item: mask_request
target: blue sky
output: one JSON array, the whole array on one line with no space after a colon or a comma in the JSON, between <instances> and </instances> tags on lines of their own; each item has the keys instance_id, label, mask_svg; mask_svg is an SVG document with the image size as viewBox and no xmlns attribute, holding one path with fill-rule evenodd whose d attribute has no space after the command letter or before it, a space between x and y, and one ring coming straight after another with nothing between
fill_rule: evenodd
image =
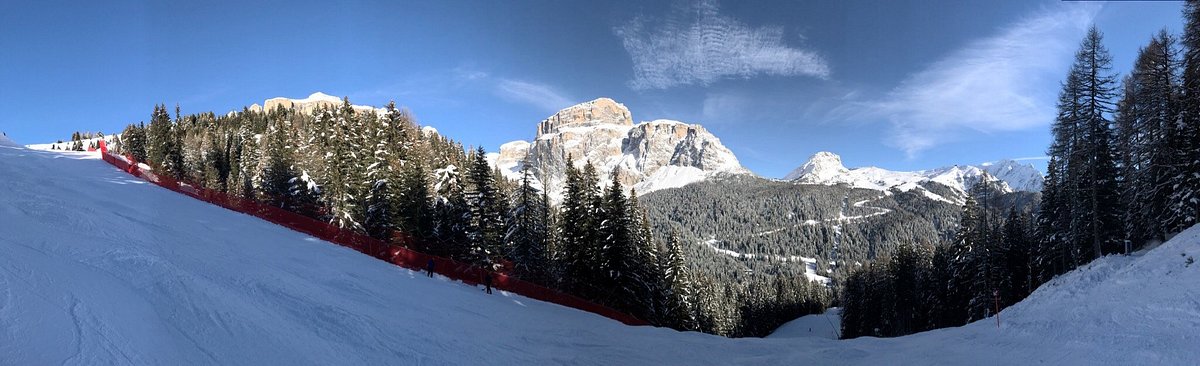
<instances>
[{"instance_id":1,"label":"blue sky","mask_svg":"<svg viewBox=\"0 0 1200 366\"><path fill-rule=\"evenodd\" d=\"M1177 35L1181 27L1180 2L933 1L706 1L702 2L576 1L185 2L147 1L78 2L17 0L0 2L0 130L26 144L64 139L74 130L119 131L126 123L147 120L154 103L180 104L184 112L224 112L277 96L301 98L315 91L351 98L356 104L382 105L391 99L413 111L419 121L467 144L494 150L507 141L533 138L537 121L568 105L607 95L628 106L636 120L673 119L704 125L738 156L744 166L766 177L780 177L822 149L839 153L848 166L874 165L892 169L913 169L1044 155L1056 91L1087 26L1094 23L1104 32L1117 71L1124 72L1153 33L1164 27Z\"/></svg>"}]
</instances>

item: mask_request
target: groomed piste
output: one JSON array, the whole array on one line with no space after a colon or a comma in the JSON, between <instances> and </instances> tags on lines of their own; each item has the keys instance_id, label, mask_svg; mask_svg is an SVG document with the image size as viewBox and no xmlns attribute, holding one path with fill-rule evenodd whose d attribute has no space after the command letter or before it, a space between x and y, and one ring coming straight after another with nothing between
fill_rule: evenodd
<instances>
[{"instance_id":1,"label":"groomed piste","mask_svg":"<svg viewBox=\"0 0 1200 366\"><path fill-rule=\"evenodd\" d=\"M328 242L154 186L102 162L96 153L49 152L26 149L0 140L0 279L0 364L28 365L183 364L587 364L767 365L772 364L1194 364L1200 357L1200 264L1187 262L1200 253L1200 229L1192 228L1157 248L1131 256L1106 257L1047 283L1026 300L1004 311L999 329L991 318L964 326L890 339L864 338L846 341L792 335L760 339L734 339L642 326L627 326L605 317L504 292L486 296L479 288L441 277L434 279Z\"/></svg>"}]
</instances>

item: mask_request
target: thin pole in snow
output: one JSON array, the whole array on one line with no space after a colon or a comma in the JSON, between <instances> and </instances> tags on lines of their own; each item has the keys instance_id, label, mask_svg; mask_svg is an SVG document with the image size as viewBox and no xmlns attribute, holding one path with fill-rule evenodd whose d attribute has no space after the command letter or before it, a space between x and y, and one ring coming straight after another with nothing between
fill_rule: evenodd
<instances>
[{"instance_id":1,"label":"thin pole in snow","mask_svg":"<svg viewBox=\"0 0 1200 366\"><path fill-rule=\"evenodd\" d=\"M997 327L1000 328L1000 312L998 298L998 290L993 290L994 300L995 298L996 313L996 317Z\"/></svg>"}]
</instances>

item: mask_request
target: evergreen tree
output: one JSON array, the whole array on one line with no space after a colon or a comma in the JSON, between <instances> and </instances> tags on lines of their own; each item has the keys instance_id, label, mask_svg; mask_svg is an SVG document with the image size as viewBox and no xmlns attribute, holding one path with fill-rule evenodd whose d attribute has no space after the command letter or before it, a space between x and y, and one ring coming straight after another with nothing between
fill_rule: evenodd
<instances>
[{"instance_id":1,"label":"evergreen tree","mask_svg":"<svg viewBox=\"0 0 1200 366\"><path fill-rule=\"evenodd\" d=\"M429 238L432 234L431 230L433 226L433 208L431 204L428 178L422 163L414 160L405 165L401 170L400 185L397 195L396 218L396 229L420 239Z\"/></svg>"},{"instance_id":2,"label":"evergreen tree","mask_svg":"<svg viewBox=\"0 0 1200 366\"><path fill-rule=\"evenodd\" d=\"M563 263L563 281L567 290L576 294L591 298L600 293L595 286L599 278L595 275L599 260L596 245L598 235L597 204L599 200L594 169L589 162L582 172L575 168L569 158L567 164L565 191L559 228Z\"/></svg>"},{"instance_id":3,"label":"evergreen tree","mask_svg":"<svg viewBox=\"0 0 1200 366\"><path fill-rule=\"evenodd\" d=\"M668 236L665 255L661 256L661 275L665 284L662 288L665 293L660 296L666 299L662 322L666 325L681 330L698 330L695 305L695 291L682 249L678 232L673 232Z\"/></svg>"},{"instance_id":4,"label":"evergreen tree","mask_svg":"<svg viewBox=\"0 0 1200 366\"><path fill-rule=\"evenodd\" d=\"M468 233L471 223L471 213L465 197L464 190L459 173L456 166L450 165L436 171L437 179L435 186L437 196L434 207L434 223L433 234L439 242L437 247L426 248L427 253L448 256L455 258L465 258L469 252L469 248L465 246L469 241Z\"/></svg>"},{"instance_id":5,"label":"evergreen tree","mask_svg":"<svg viewBox=\"0 0 1200 366\"><path fill-rule=\"evenodd\" d=\"M931 257L920 246L913 244L901 244L896 250L889 264L895 296L894 307L895 320L893 326L895 334L901 335L923 330L928 322L924 312L920 310L925 305L921 296L921 283L927 280L928 275L927 271L931 266Z\"/></svg>"},{"instance_id":6,"label":"evergreen tree","mask_svg":"<svg viewBox=\"0 0 1200 366\"><path fill-rule=\"evenodd\" d=\"M1197 223L1200 216L1200 2L1192 0L1184 3L1183 12L1185 22L1181 39L1183 48L1182 57L1182 80L1179 95L1178 115L1176 119L1181 137L1178 160L1180 165L1179 172L1171 179L1174 189L1168 216L1168 225L1176 230L1189 227Z\"/></svg>"},{"instance_id":7,"label":"evergreen tree","mask_svg":"<svg viewBox=\"0 0 1200 366\"><path fill-rule=\"evenodd\" d=\"M635 240L635 233L631 231L634 226L629 208L629 202L615 173L612 182L605 191L601 207L598 241L594 244L600 252L597 277L600 281L596 285L603 291L604 297L602 301L618 309L626 310L643 317L651 311L643 302L652 298L647 281L644 262L645 254Z\"/></svg>"},{"instance_id":8,"label":"evergreen tree","mask_svg":"<svg viewBox=\"0 0 1200 366\"><path fill-rule=\"evenodd\" d=\"M511 224L506 235L506 241L511 249L508 256L513 262L515 266L514 270L518 275L540 283L549 283L549 264L548 245L549 227L546 221L548 208L546 202L542 200L543 195L540 189L533 187L533 176L527 163L522 166L522 177L520 185L513 196L512 208L509 214L511 218Z\"/></svg>"},{"instance_id":9,"label":"evergreen tree","mask_svg":"<svg viewBox=\"0 0 1200 366\"><path fill-rule=\"evenodd\" d=\"M295 175L292 169L293 160L291 148L286 144L291 132L282 116L278 116L269 123L266 133L263 137L265 141L262 152L262 171L258 185L262 200L274 206L290 210L296 209L289 197L292 179Z\"/></svg>"},{"instance_id":10,"label":"evergreen tree","mask_svg":"<svg viewBox=\"0 0 1200 366\"><path fill-rule=\"evenodd\" d=\"M329 159L323 176L327 182L324 197L330 210L329 222L339 227L362 230L360 215L366 211L361 197L365 195L362 185L366 181L362 156L361 157L360 119L347 99L343 99L342 107L338 109L334 115L333 126L327 155Z\"/></svg>"},{"instance_id":11,"label":"evergreen tree","mask_svg":"<svg viewBox=\"0 0 1200 366\"><path fill-rule=\"evenodd\" d=\"M499 256L503 251L504 236L507 231L505 225L506 203L496 186L496 182L491 168L486 159L485 152L480 146L471 157L472 161L467 174L468 188L466 198L471 214L469 237L472 243L471 252L472 260L480 265L492 266L498 263Z\"/></svg>"},{"instance_id":12,"label":"evergreen tree","mask_svg":"<svg viewBox=\"0 0 1200 366\"><path fill-rule=\"evenodd\" d=\"M1029 214L1019 213L1015 210L1010 210L1004 225L1002 251L1004 255L1003 273L1006 277L1005 286L1000 289L1001 306L1006 307L1028 296L1034 290L1034 262L1033 241L1031 234Z\"/></svg>"},{"instance_id":13,"label":"evergreen tree","mask_svg":"<svg viewBox=\"0 0 1200 366\"><path fill-rule=\"evenodd\" d=\"M1043 235L1061 239L1071 250L1071 261L1074 266L1104 254L1117 251L1124 236L1121 223L1121 200L1118 184L1121 180L1116 159L1115 138L1109 116L1113 110L1114 78L1110 73L1111 56L1101 42L1103 37L1094 26L1082 42L1059 99L1059 113L1053 128L1054 140L1048 152L1055 165L1048 169L1062 175L1049 186L1057 192L1044 192L1054 198L1050 204L1060 205L1043 210L1060 216L1047 221L1061 221L1058 227L1047 227Z\"/></svg>"},{"instance_id":14,"label":"evergreen tree","mask_svg":"<svg viewBox=\"0 0 1200 366\"><path fill-rule=\"evenodd\" d=\"M1175 68L1174 39L1163 30L1145 47L1141 49L1131 74L1124 79L1124 93L1118 104L1116 118L1120 140L1123 168L1126 211L1124 218L1128 238L1140 244L1147 240L1164 240L1167 233L1177 231L1178 219L1169 216L1171 201L1180 182L1173 181L1180 176L1181 160L1184 141L1176 120L1178 105L1176 98L1178 86L1175 80Z\"/></svg>"},{"instance_id":15,"label":"evergreen tree","mask_svg":"<svg viewBox=\"0 0 1200 366\"><path fill-rule=\"evenodd\" d=\"M239 140L241 141L237 169L237 176L234 193L239 195L244 198L255 198L257 189L255 182L259 180L259 171L257 168L260 158L259 145L256 137L251 130L249 123L244 123L239 129Z\"/></svg>"}]
</instances>

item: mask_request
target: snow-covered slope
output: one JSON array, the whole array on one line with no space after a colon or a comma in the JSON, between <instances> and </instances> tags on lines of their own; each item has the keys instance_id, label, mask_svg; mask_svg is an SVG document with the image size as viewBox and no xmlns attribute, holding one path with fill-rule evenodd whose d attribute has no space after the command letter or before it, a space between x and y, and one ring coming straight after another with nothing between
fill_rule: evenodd
<instances>
[{"instance_id":1,"label":"snow-covered slope","mask_svg":"<svg viewBox=\"0 0 1200 366\"><path fill-rule=\"evenodd\" d=\"M53 143L31 144L25 146L29 148L39 150L70 150L74 145L74 141L66 141L59 143L57 142ZM86 149L103 138L98 137L87 139L81 140L84 149ZM114 135L107 135L102 139L111 144Z\"/></svg>"},{"instance_id":2,"label":"snow-covered slope","mask_svg":"<svg viewBox=\"0 0 1200 366\"><path fill-rule=\"evenodd\" d=\"M823 151L815 154L801 166L786 175L784 179L806 184L847 184L855 187L880 190L899 189L906 191L917 187L924 182L935 182L960 191L964 192L986 175L991 179L999 180L1011 191L1037 192L1041 190L1043 177L1037 169L1030 164L1022 164L1012 160L1003 160L978 166L954 166L911 172L893 171L875 167L867 167L848 169L842 163L840 156L830 152Z\"/></svg>"},{"instance_id":3,"label":"snow-covered slope","mask_svg":"<svg viewBox=\"0 0 1200 366\"><path fill-rule=\"evenodd\" d=\"M828 308L824 314L812 314L803 316L782 325L766 338L798 338L813 337L829 339L837 339L840 337L841 325L841 308Z\"/></svg>"},{"instance_id":4,"label":"snow-covered slope","mask_svg":"<svg viewBox=\"0 0 1200 366\"><path fill-rule=\"evenodd\" d=\"M965 326L892 339L865 338L843 341L812 337L733 339L648 327L629 327L603 317L510 294L484 295L479 289L401 269L347 249L148 185L99 161L95 154L39 151L3 145L0 158L0 365L186 364L422 364L486 365L543 364L611 365L946 364L1141 364L1174 365L1194 364L1200 354L1200 264L1184 264L1200 253L1200 229L1194 228L1144 255L1106 258L1045 285L1025 301L1003 312L999 330L991 318Z\"/></svg>"},{"instance_id":5,"label":"snow-covered slope","mask_svg":"<svg viewBox=\"0 0 1200 366\"><path fill-rule=\"evenodd\" d=\"M608 98L600 98L563 109L538 124L536 137L532 142L516 141L502 145L499 152L489 156L492 163L511 179L518 179L524 163L529 163L536 178L546 187L552 199L559 200L564 186L567 161L571 160L578 168L589 162L595 165L601 181L607 184L615 174L625 187L636 189L639 194L661 189L678 187L705 179L715 174L748 174L731 151L722 145L720 140L701 126L670 120L656 120L634 124L630 111L623 105Z\"/></svg>"}]
</instances>

